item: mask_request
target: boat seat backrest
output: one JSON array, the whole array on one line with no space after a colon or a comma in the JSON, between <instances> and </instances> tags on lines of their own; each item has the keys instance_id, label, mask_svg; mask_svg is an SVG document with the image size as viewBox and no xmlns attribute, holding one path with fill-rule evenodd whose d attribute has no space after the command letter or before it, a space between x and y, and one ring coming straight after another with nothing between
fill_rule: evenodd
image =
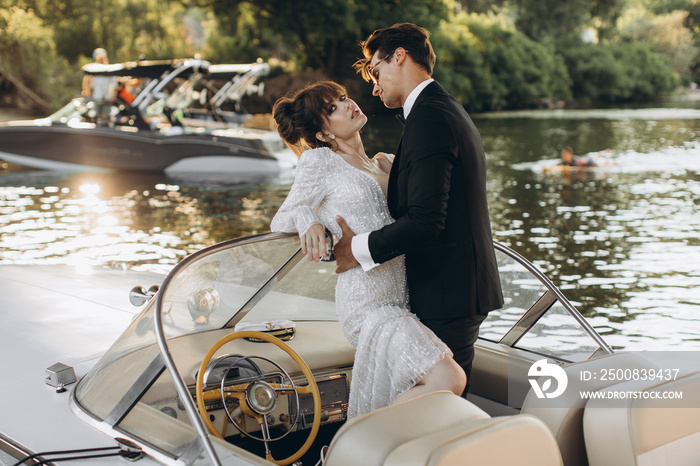
<instances>
[{"instance_id":1,"label":"boat seat backrest","mask_svg":"<svg viewBox=\"0 0 700 466\"><path fill-rule=\"evenodd\" d=\"M554 438L546 426L534 417L521 415L493 418L470 402L449 392L443 391L424 395L377 410L349 421L338 431L330 445L324 466L410 466L415 465L446 466L467 464L496 465L515 463L506 458L521 460L529 454L534 460L530 463L517 463L547 466L561 464L560 456ZM479 458L474 462L466 461L469 457ZM504 447L512 442L517 448Z\"/></svg>"},{"instance_id":2,"label":"boat seat backrest","mask_svg":"<svg viewBox=\"0 0 700 466\"><path fill-rule=\"evenodd\" d=\"M453 466L474 465L495 466L508 465L537 466L562 466L562 462L556 441L547 426L539 419L530 415L514 415L491 418L458 426L411 441L399 446L389 454L383 465L388 466Z\"/></svg>"},{"instance_id":3,"label":"boat seat backrest","mask_svg":"<svg viewBox=\"0 0 700 466\"><path fill-rule=\"evenodd\" d=\"M616 353L595 359L571 364L563 368L568 378L568 384L564 393L555 399L539 399L531 388L524 401L521 413L534 415L544 421L556 438L562 457L565 466L583 466L588 465L583 430L583 417L586 400L581 398L580 390L596 391L617 382L607 381L598 376L589 380L581 380L582 370L592 374L600 374L603 368L614 368L647 369L656 367L653 363L642 357L633 353Z\"/></svg>"},{"instance_id":4,"label":"boat seat backrest","mask_svg":"<svg viewBox=\"0 0 700 466\"><path fill-rule=\"evenodd\" d=\"M583 421L589 462L591 466L687 466L700 464L700 372L695 372L669 381L632 381L622 383L599 390L601 398L591 398L586 404ZM657 394L674 393L682 393L682 399L659 399ZM629 396L621 399L620 393L635 393L635 397Z\"/></svg>"}]
</instances>

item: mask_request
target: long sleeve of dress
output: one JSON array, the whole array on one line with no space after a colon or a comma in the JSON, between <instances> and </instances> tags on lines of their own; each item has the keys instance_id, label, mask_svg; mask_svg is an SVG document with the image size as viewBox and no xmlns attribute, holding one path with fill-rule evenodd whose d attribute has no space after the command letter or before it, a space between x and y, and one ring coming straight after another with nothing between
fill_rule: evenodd
<instances>
[{"instance_id":1,"label":"long sleeve of dress","mask_svg":"<svg viewBox=\"0 0 700 466\"><path fill-rule=\"evenodd\" d=\"M296 169L295 180L287 197L272 220L270 227L272 232L297 232L302 236L310 226L316 223L322 223L317 213L317 209L323 201L326 194L323 181L323 177L325 161L319 151L306 151L302 155Z\"/></svg>"}]
</instances>

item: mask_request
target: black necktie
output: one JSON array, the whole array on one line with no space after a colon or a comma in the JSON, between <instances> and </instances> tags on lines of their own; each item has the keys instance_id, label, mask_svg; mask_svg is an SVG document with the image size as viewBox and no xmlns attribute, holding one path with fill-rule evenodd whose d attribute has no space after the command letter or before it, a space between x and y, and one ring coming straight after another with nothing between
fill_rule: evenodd
<instances>
[{"instance_id":1,"label":"black necktie","mask_svg":"<svg viewBox=\"0 0 700 466\"><path fill-rule=\"evenodd\" d=\"M405 123L405 116L404 118L403 113L399 113L394 116L400 121L402 125Z\"/></svg>"}]
</instances>

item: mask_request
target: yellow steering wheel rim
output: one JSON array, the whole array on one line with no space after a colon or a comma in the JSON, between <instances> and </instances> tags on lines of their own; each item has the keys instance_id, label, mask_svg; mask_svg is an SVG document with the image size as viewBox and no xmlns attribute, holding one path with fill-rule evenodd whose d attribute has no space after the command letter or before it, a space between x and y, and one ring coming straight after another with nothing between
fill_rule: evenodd
<instances>
[{"instance_id":1,"label":"yellow steering wheel rim","mask_svg":"<svg viewBox=\"0 0 700 466\"><path fill-rule=\"evenodd\" d=\"M306 441L297 452L287 458L280 460L275 460L269 453L267 459L279 465L285 465L293 463L306 453L313 443L320 427L321 415L321 405L320 392L310 369L303 359L290 346L274 336L259 331L240 331L225 336L216 342L204 356L198 372L196 384L196 399L198 409L204 423L211 434L223 440L223 435L219 433L209 418L204 402L203 386L205 369L215 354L224 344L237 339L246 338L252 338L259 339L277 346L291 357L299 367L309 383L309 387L314 403L314 416L311 430Z\"/></svg>"}]
</instances>

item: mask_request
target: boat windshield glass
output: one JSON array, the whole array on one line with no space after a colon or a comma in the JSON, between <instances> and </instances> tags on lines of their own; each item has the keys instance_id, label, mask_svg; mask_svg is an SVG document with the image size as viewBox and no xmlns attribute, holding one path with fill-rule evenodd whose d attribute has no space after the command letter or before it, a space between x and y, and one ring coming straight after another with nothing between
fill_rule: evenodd
<instances>
[{"instance_id":1,"label":"boat windshield glass","mask_svg":"<svg viewBox=\"0 0 700 466\"><path fill-rule=\"evenodd\" d=\"M533 273L534 266L516 253L502 246L496 250L505 303L502 309L490 312L480 329L480 338L505 344L569 362L587 359L601 348L602 340L595 330L584 320L572 304L566 298L562 299L553 292L557 289L546 277Z\"/></svg>"},{"instance_id":2,"label":"boat windshield glass","mask_svg":"<svg viewBox=\"0 0 700 466\"><path fill-rule=\"evenodd\" d=\"M93 416L108 425L138 433L138 437L173 453L189 443L195 434L184 424L170 432L178 438L165 438L156 421L144 424L144 420L164 416L160 409L178 401L173 375L168 371L156 337L155 324L159 320L168 346L167 357L172 357L188 390L192 390L196 374L191 355L201 353L217 339L238 326L249 324L267 329L300 321L336 321L335 300L335 262L312 262L300 253L298 235L269 234L221 243L189 256L174 268L163 283L160 290L111 348L79 383L75 392L76 402ZM557 296L555 287L528 262L507 248L499 247L497 255L506 304L503 309L492 312L482 326L480 337L541 354L571 361L589 357L601 348L596 339L600 338L563 296ZM157 320L155 311L159 306L161 313Z\"/></svg>"},{"instance_id":3,"label":"boat windshield glass","mask_svg":"<svg viewBox=\"0 0 700 466\"><path fill-rule=\"evenodd\" d=\"M270 241L257 241L253 239L245 244L234 244L215 248L206 253L182 262L171 274L164 284L159 297L162 307L163 331L168 340L182 335L235 326L239 321L264 321L284 319L295 321L312 320L336 320L334 301L335 276L333 264L321 265L300 259L298 235Z\"/></svg>"},{"instance_id":4,"label":"boat windshield glass","mask_svg":"<svg viewBox=\"0 0 700 466\"><path fill-rule=\"evenodd\" d=\"M318 263L300 259L298 235L264 241L251 239L241 242L234 241L203 250L185 259L169 275L159 293L162 310L162 327L167 340L228 327L233 328L239 321L250 322L321 320L330 321L337 320L334 301L336 275L334 263ZM134 386L155 367L162 368L154 327L154 313L157 302L155 298L143 310L77 387L76 397L82 406L100 419L106 419Z\"/></svg>"}]
</instances>

